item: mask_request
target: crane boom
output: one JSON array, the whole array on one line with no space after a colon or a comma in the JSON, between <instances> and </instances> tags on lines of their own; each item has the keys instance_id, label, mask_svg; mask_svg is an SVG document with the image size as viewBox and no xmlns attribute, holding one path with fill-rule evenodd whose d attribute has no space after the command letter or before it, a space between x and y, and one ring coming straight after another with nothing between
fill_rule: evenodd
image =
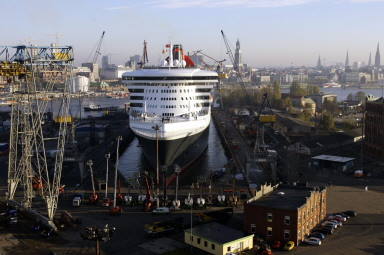
<instances>
[{"instance_id":1,"label":"crane boom","mask_svg":"<svg viewBox=\"0 0 384 255\"><path fill-rule=\"evenodd\" d=\"M93 60L92 64L93 63L94 65L97 61L98 56L101 54L100 51L103 39L105 32L106 31L103 31L100 39L99 40L95 53Z\"/></svg>"}]
</instances>

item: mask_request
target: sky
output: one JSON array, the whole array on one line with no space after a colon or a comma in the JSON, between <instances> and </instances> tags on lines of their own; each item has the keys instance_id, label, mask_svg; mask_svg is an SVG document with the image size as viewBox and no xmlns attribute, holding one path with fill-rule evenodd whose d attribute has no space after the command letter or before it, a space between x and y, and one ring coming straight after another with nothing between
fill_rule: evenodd
<instances>
[{"instance_id":1,"label":"sky","mask_svg":"<svg viewBox=\"0 0 384 255\"><path fill-rule=\"evenodd\" d=\"M0 45L16 45L32 43L43 47L57 41L55 35L60 34L58 40L60 45L70 45L74 47L75 55L75 64L92 61L97 44L104 30L105 34L101 50L102 55L110 54L111 62L115 64L124 64L132 55L141 54L144 40L148 43L149 64L159 64L164 57L162 50L169 41L183 45L185 51L190 53L199 50L217 60L226 59L225 64L231 64L227 52L220 30L223 30L232 47L233 52L238 38L240 42L243 62L255 68L266 67L316 66L319 54L324 65L345 62L346 54L348 49L350 62L361 61L367 62L371 51L373 62L378 42L382 45L380 49L384 54L384 0L64 0L1 0L2 14ZM207 60L212 65L214 61Z\"/></svg>"}]
</instances>

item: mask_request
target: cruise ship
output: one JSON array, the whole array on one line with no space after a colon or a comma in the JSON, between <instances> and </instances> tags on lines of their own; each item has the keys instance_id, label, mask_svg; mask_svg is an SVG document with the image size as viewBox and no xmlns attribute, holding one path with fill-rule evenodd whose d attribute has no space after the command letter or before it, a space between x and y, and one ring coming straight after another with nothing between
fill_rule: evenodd
<instances>
[{"instance_id":1,"label":"cruise ship","mask_svg":"<svg viewBox=\"0 0 384 255\"><path fill-rule=\"evenodd\" d=\"M164 61L163 65L157 68L144 68L134 71L124 73L122 77L123 82L127 84L130 95L130 127L138 139L141 148L146 159L154 169L162 169L166 168L173 173L175 165L179 166L182 171L199 158L207 148L209 127L211 119L211 107L212 99L210 93L218 81L218 73L197 68L187 55L183 54L182 45L175 45L167 44L169 55Z\"/></svg>"}]
</instances>

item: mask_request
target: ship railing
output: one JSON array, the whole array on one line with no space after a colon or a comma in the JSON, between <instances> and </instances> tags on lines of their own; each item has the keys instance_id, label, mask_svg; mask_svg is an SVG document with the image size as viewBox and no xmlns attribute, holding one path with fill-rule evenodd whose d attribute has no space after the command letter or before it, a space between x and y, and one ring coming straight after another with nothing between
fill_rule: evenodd
<instances>
[{"instance_id":1,"label":"ship railing","mask_svg":"<svg viewBox=\"0 0 384 255\"><path fill-rule=\"evenodd\" d=\"M183 117L165 117L153 119L154 118L142 117L130 117L130 120L139 122L154 123L177 123L182 122L197 121L207 119L205 118L209 115L200 115L198 116L185 118Z\"/></svg>"}]
</instances>

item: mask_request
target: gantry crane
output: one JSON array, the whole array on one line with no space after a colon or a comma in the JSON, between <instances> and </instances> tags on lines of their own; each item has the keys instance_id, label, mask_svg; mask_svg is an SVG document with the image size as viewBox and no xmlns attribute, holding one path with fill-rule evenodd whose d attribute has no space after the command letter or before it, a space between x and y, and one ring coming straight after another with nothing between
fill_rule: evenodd
<instances>
[{"instance_id":1,"label":"gantry crane","mask_svg":"<svg viewBox=\"0 0 384 255\"><path fill-rule=\"evenodd\" d=\"M64 149L67 133L67 123L70 119L69 114L70 87L73 81L73 51L72 47L5 46L0 48L0 76L6 76L12 89L12 100L16 103L12 104L9 151L7 203L19 207L23 207L29 212L40 218L41 222L56 229L53 223L53 218L56 211L61 187L60 183L64 153ZM58 115L63 118L58 122L59 128L55 137L44 137L42 120L47 106L47 101L39 100L39 95L47 96L46 94L53 91L53 84L58 81L64 82L64 87L61 97L61 106ZM41 196L45 201L47 212L47 217L31 211L33 199L35 195L34 188L40 189ZM45 143L47 139L56 141L56 156L53 169L48 168L45 150ZM44 75L47 81L46 85L38 84L35 79L40 75ZM24 197L21 202L16 195L16 189L23 189ZM15 79L19 82L14 83Z\"/></svg>"}]
</instances>

